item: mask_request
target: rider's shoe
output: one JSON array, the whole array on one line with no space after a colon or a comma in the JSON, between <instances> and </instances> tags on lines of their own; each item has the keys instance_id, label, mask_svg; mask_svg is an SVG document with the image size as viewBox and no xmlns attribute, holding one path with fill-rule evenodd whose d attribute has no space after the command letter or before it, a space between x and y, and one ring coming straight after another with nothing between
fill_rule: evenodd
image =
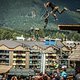
<instances>
[{"instance_id":1,"label":"rider's shoe","mask_svg":"<svg viewBox=\"0 0 80 80\"><path fill-rule=\"evenodd\" d=\"M68 10L68 8L64 7L64 10Z\"/></svg>"}]
</instances>

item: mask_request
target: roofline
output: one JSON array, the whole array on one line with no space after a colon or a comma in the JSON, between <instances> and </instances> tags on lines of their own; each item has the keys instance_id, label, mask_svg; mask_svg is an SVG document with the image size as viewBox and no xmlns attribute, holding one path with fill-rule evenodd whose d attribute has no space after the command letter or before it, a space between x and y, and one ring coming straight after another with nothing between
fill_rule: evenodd
<instances>
[{"instance_id":1,"label":"roofline","mask_svg":"<svg viewBox=\"0 0 80 80\"><path fill-rule=\"evenodd\" d=\"M11 48L5 45L6 44L2 44L1 46L0 44L0 47L3 45L5 46L10 49L13 49L19 46L23 47L20 45L19 45L15 47Z\"/></svg>"}]
</instances>

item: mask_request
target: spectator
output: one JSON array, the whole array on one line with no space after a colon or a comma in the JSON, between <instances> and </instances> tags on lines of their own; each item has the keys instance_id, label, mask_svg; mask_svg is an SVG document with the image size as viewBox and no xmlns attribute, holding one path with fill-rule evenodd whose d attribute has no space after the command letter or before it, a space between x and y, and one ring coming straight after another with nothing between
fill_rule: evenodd
<instances>
[{"instance_id":1,"label":"spectator","mask_svg":"<svg viewBox=\"0 0 80 80\"><path fill-rule=\"evenodd\" d=\"M76 71L78 72L75 77L75 80L80 80L80 70Z\"/></svg>"},{"instance_id":2,"label":"spectator","mask_svg":"<svg viewBox=\"0 0 80 80\"><path fill-rule=\"evenodd\" d=\"M10 79L13 80L18 80L16 76L14 76Z\"/></svg>"},{"instance_id":3,"label":"spectator","mask_svg":"<svg viewBox=\"0 0 80 80\"><path fill-rule=\"evenodd\" d=\"M68 75L66 71L66 68L62 68L61 79L62 80L67 80L67 75Z\"/></svg>"},{"instance_id":4,"label":"spectator","mask_svg":"<svg viewBox=\"0 0 80 80\"><path fill-rule=\"evenodd\" d=\"M60 71L57 67L55 78L55 80L60 80Z\"/></svg>"}]
</instances>

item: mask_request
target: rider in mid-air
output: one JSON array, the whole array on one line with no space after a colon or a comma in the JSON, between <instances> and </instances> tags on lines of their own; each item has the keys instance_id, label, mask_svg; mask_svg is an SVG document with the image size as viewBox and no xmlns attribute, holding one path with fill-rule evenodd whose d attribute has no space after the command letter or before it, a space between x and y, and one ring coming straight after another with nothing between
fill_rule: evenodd
<instances>
[{"instance_id":1,"label":"rider in mid-air","mask_svg":"<svg viewBox=\"0 0 80 80\"><path fill-rule=\"evenodd\" d=\"M45 22L45 26L44 27L45 29L48 23L48 19L49 15L55 16L53 17L55 18L53 19L58 20L56 13L57 11L60 15L61 14L66 10L68 9L66 8L65 8L60 11L59 12L59 7L55 5L51 2L48 1L47 3L44 3L44 7L46 8L46 12L43 17L44 17ZM50 12L48 8L51 8L51 10Z\"/></svg>"}]
</instances>

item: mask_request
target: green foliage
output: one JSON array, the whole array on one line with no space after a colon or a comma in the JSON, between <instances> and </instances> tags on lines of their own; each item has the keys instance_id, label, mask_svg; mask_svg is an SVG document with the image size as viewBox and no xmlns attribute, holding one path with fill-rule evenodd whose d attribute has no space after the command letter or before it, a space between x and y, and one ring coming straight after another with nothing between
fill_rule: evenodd
<instances>
[{"instance_id":1,"label":"green foliage","mask_svg":"<svg viewBox=\"0 0 80 80\"><path fill-rule=\"evenodd\" d=\"M52 39L58 38L64 40L67 38L69 40L80 41L80 33L72 31L70 32L71 31L66 31L54 30L44 29L46 30L41 30L40 29L39 34L41 37L44 36L42 37L47 37L48 36L50 38L54 38ZM41 35L42 35L43 36L41 36Z\"/></svg>"},{"instance_id":2,"label":"green foliage","mask_svg":"<svg viewBox=\"0 0 80 80\"><path fill-rule=\"evenodd\" d=\"M69 40L80 41L80 33L74 32L72 32L68 34L67 37Z\"/></svg>"},{"instance_id":3,"label":"green foliage","mask_svg":"<svg viewBox=\"0 0 80 80\"><path fill-rule=\"evenodd\" d=\"M18 29L14 30L6 28L2 28L1 26L0 31L0 40L7 39L11 39L15 40L17 36L21 36L22 34L26 39L26 37L30 37L34 35L37 41L39 37L45 37L54 38L52 39L58 38L62 39L62 40L67 38L69 40L80 41L80 33L74 32L63 31L57 30L43 29L39 29L39 31L32 30L34 31L28 30L30 31L22 30L16 30Z\"/></svg>"},{"instance_id":4,"label":"green foliage","mask_svg":"<svg viewBox=\"0 0 80 80\"><path fill-rule=\"evenodd\" d=\"M27 34L23 31L15 30L4 28L1 27L0 30L0 40L8 39L12 39L15 40L17 35L18 36L24 35L24 37L27 37L29 35Z\"/></svg>"}]
</instances>

